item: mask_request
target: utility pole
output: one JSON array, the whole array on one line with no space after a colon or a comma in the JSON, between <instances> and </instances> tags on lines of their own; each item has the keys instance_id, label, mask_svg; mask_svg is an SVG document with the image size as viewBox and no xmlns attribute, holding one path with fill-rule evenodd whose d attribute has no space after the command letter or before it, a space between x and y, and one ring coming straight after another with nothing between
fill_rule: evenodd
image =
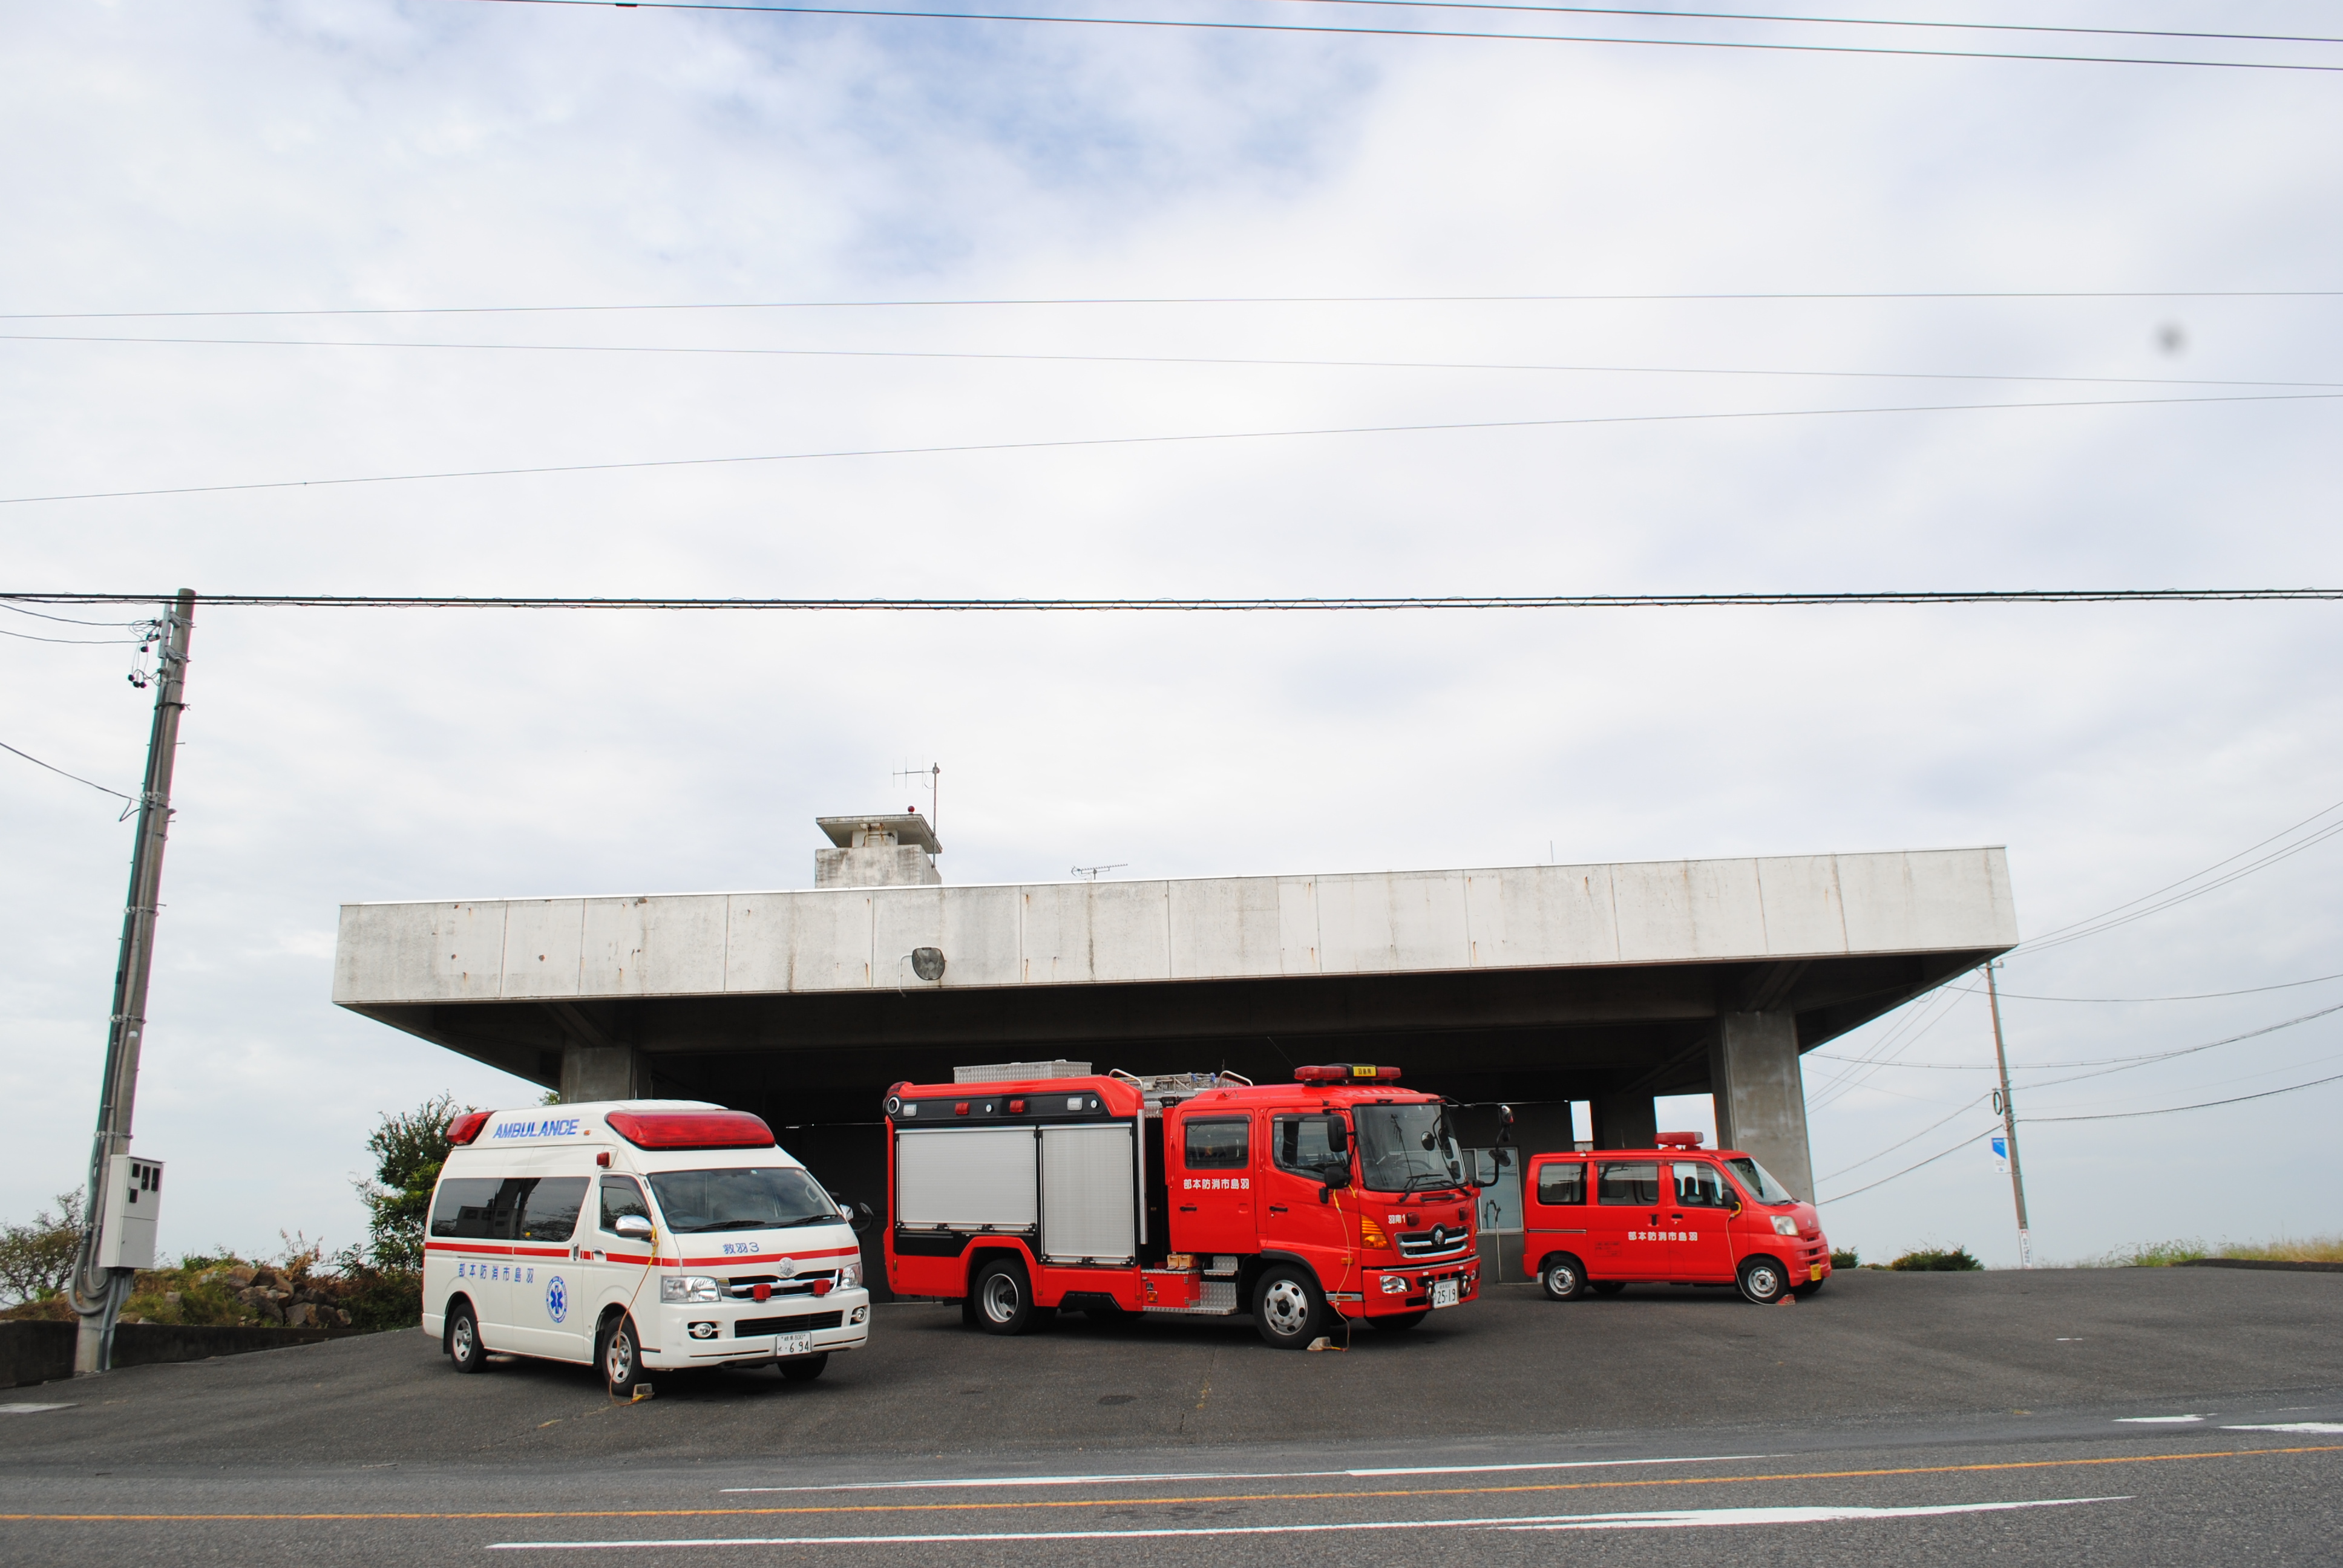
<instances>
[{"instance_id":1,"label":"utility pole","mask_svg":"<svg viewBox=\"0 0 2343 1568\"><path fill-rule=\"evenodd\" d=\"M182 588L169 612L163 640L144 788L137 801L137 823L87 1191L85 1233L68 1295L80 1318L74 1367L75 1376L109 1371L116 1321L130 1292L136 1271L98 1267L98 1245L108 1197L106 1188L113 1157L129 1151L164 850L171 814L169 801L196 594Z\"/></svg>"},{"instance_id":2,"label":"utility pole","mask_svg":"<svg viewBox=\"0 0 2343 1568\"><path fill-rule=\"evenodd\" d=\"M1989 1001L1999 1079L1999 1099L2015 1201L2022 1269L2032 1269L2030 1230L2020 1161L2015 1116L1994 971L1996 966L1989 960L1986 966Z\"/></svg>"}]
</instances>

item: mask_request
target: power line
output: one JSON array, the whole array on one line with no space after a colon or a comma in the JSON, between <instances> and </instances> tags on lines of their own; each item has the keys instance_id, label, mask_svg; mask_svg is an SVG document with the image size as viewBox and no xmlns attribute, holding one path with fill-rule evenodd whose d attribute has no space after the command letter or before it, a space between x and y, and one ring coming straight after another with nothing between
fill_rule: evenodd
<instances>
[{"instance_id":1,"label":"power line","mask_svg":"<svg viewBox=\"0 0 2343 1568\"><path fill-rule=\"evenodd\" d=\"M137 799L65 770L4 742L0 742L0 748L45 769L134 805L137 804Z\"/></svg>"},{"instance_id":2,"label":"power line","mask_svg":"<svg viewBox=\"0 0 2343 1568\"><path fill-rule=\"evenodd\" d=\"M1729 12L1532 5L1494 4L1485 0L1299 0L1308 4L1330 4L1424 9L1734 21L1795 25L2100 36L2165 38L2209 41L2343 44L2343 36L2273 35L2152 29L2062 26L2036 24L2011 24Z\"/></svg>"},{"instance_id":3,"label":"power line","mask_svg":"<svg viewBox=\"0 0 2343 1568\"><path fill-rule=\"evenodd\" d=\"M2001 1130L1997 1123L1937 1153L1892 1174L1827 1200L1817 1198L1816 1202L1837 1202L1884 1185L1949 1156Z\"/></svg>"},{"instance_id":4,"label":"power line","mask_svg":"<svg viewBox=\"0 0 2343 1568\"><path fill-rule=\"evenodd\" d=\"M47 637L0 628L0 636L46 643L82 646L116 646L140 641L136 638L88 638Z\"/></svg>"},{"instance_id":5,"label":"power line","mask_svg":"<svg viewBox=\"0 0 2343 1568\"><path fill-rule=\"evenodd\" d=\"M2147 1111L2046 1117L2032 1116L2022 1119L2027 1122L2068 1122L2147 1117L2234 1104L2282 1095L2343 1081L2343 1073L2312 1081L2243 1096Z\"/></svg>"},{"instance_id":6,"label":"power line","mask_svg":"<svg viewBox=\"0 0 2343 1568\"><path fill-rule=\"evenodd\" d=\"M2115 1058L2021 1064L2012 1070L2026 1072L2078 1068L2106 1068L2114 1070L2157 1062L2260 1037L2343 1010L2343 1002L2307 1014L2207 1043L2170 1050ZM1892 1062L1882 1060L1875 1064L1917 1070L1993 1070L1992 1063ZM1832 1057L1817 1051L1807 1054L1833 1061L1859 1062L1865 1059ZM2023 1085L2029 1091L2075 1080L2070 1079Z\"/></svg>"},{"instance_id":7,"label":"power line","mask_svg":"<svg viewBox=\"0 0 2343 1568\"><path fill-rule=\"evenodd\" d=\"M616 0L616 7L669 11L925 21L950 21L1278 35L1453 39L1773 53L2328 73L2343 72L2343 65L2301 62L2221 60L1730 40L1225 21L1215 20L1016 14L719 3L715 0ZM613 0L472 0L470 3L612 9Z\"/></svg>"},{"instance_id":8,"label":"power line","mask_svg":"<svg viewBox=\"0 0 2343 1568\"><path fill-rule=\"evenodd\" d=\"M725 346L605 345L206 337L0 333L0 342L150 346L282 347L639 355L695 357L876 359L1280 368L1389 369L1486 372L1703 376L1776 378L1808 378L2182 387L2343 388L2343 381L2241 379L1755 368L1491 362L814 348Z\"/></svg>"},{"instance_id":9,"label":"power line","mask_svg":"<svg viewBox=\"0 0 2343 1568\"><path fill-rule=\"evenodd\" d=\"M206 604L255 608L539 609L546 610L1018 612L1302 612L1827 607L1902 605L2343 601L2343 588L2247 588L2243 589L1956 590L1608 595L1230 598L779 598L659 596L623 597L206 593ZM152 603L152 593L66 590L0 590L0 601L67 605Z\"/></svg>"},{"instance_id":10,"label":"power line","mask_svg":"<svg viewBox=\"0 0 2343 1568\"><path fill-rule=\"evenodd\" d=\"M1947 412L2003 411L2338 400L2343 391L2204 397L2060 400L2039 402L1762 410L1571 417L1030 440L702 457L631 460L187 486L0 498L0 505L23 505L444 480L696 467L853 458L1097 448L1369 435L1414 434Z\"/></svg>"},{"instance_id":11,"label":"power line","mask_svg":"<svg viewBox=\"0 0 2343 1568\"><path fill-rule=\"evenodd\" d=\"M58 623L114 628L122 628L125 623L115 621L97 621L58 616L35 610L17 605L0 602L0 608L5 608L16 613Z\"/></svg>"},{"instance_id":12,"label":"power line","mask_svg":"<svg viewBox=\"0 0 2343 1568\"><path fill-rule=\"evenodd\" d=\"M2066 1003L2120 1004L2129 1005L2200 1000L2211 1000L2254 994L2328 982L2343 978L2343 972L2298 980L2220 992L2129 998L2096 998L2063 997L2002 991L2001 997ZM1973 988L1951 988L1971 995L1983 994Z\"/></svg>"},{"instance_id":13,"label":"power line","mask_svg":"<svg viewBox=\"0 0 2343 1568\"><path fill-rule=\"evenodd\" d=\"M1953 1112L1910 1135L1839 1170L1816 1179L1818 1182L1835 1180L1925 1137L1986 1099L1987 1093L1982 1092L1959 1105Z\"/></svg>"},{"instance_id":14,"label":"power line","mask_svg":"<svg viewBox=\"0 0 2343 1568\"><path fill-rule=\"evenodd\" d=\"M755 310L827 310L1126 307L1325 306L1410 304L1765 303L1987 301L2102 301L2227 299L2321 299L2343 297L2343 289L2165 290L1869 291L1148 297L1010 297L914 299L720 301L639 304L314 307L286 308L0 313L0 321L357 317L453 315L598 314Z\"/></svg>"}]
</instances>

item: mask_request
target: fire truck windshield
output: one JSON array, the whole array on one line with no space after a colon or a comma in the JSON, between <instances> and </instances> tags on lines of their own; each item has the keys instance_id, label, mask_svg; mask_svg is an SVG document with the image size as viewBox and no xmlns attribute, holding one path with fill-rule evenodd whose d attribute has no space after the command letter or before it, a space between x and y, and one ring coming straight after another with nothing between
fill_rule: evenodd
<instances>
[{"instance_id":1,"label":"fire truck windshield","mask_svg":"<svg viewBox=\"0 0 2343 1568\"><path fill-rule=\"evenodd\" d=\"M649 1179L670 1230L679 1233L785 1228L840 1221L838 1211L820 1186L802 1170L787 1168L689 1171L650 1174Z\"/></svg>"},{"instance_id":2,"label":"fire truck windshield","mask_svg":"<svg viewBox=\"0 0 2343 1568\"><path fill-rule=\"evenodd\" d=\"M1360 1105L1353 1112L1361 1158L1363 1188L1366 1191L1401 1192L1461 1184L1464 1177L1437 1104L1422 1103L1404 1105Z\"/></svg>"}]
</instances>

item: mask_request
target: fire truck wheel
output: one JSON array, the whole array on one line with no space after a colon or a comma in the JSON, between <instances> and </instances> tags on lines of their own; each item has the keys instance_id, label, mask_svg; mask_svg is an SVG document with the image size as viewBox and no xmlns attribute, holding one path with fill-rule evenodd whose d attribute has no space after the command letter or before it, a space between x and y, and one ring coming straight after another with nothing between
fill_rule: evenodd
<instances>
[{"instance_id":1,"label":"fire truck wheel","mask_svg":"<svg viewBox=\"0 0 2343 1568\"><path fill-rule=\"evenodd\" d=\"M446 1348L456 1371L462 1373L478 1373L487 1366L487 1357L473 1309L466 1302L453 1308L447 1318Z\"/></svg>"},{"instance_id":2,"label":"fire truck wheel","mask_svg":"<svg viewBox=\"0 0 2343 1568\"><path fill-rule=\"evenodd\" d=\"M1379 1330L1397 1332L1413 1329L1424 1321L1429 1312L1420 1311L1414 1312L1371 1317L1367 1321Z\"/></svg>"},{"instance_id":3,"label":"fire truck wheel","mask_svg":"<svg viewBox=\"0 0 2343 1568\"><path fill-rule=\"evenodd\" d=\"M1545 1259L1540 1276L1544 1292L1551 1300L1563 1302L1578 1299L1586 1292L1587 1286L1582 1264L1573 1256L1563 1254Z\"/></svg>"},{"instance_id":4,"label":"fire truck wheel","mask_svg":"<svg viewBox=\"0 0 2343 1568\"><path fill-rule=\"evenodd\" d=\"M1292 1265L1275 1265L1262 1273L1255 1287L1252 1305L1257 1329L1266 1342L1279 1348L1302 1348L1322 1333L1329 1313L1314 1280L1303 1270Z\"/></svg>"},{"instance_id":5,"label":"fire truck wheel","mask_svg":"<svg viewBox=\"0 0 2343 1568\"><path fill-rule=\"evenodd\" d=\"M1781 1266L1774 1260L1767 1258L1755 1258L1745 1262L1739 1272L1739 1287L1745 1297L1754 1304L1769 1305L1777 1302L1785 1292L1787 1282Z\"/></svg>"},{"instance_id":6,"label":"fire truck wheel","mask_svg":"<svg viewBox=\"0 0 2343 1568\"><path fill-rule=\"evenodd\" d=\"M622 1316L603 1329L596 1359L612 1395L631 1397L637 1386L643 1382L644 1368L641 1361L639 1333L629 1316Z\"/></svg>"},{"instance_id":7,"label":"fire truck wheel","mask_svg":"<svg viewBox=\"0 0 2343 1568\"><path fill-rule=\"evenodd\" d=\"M827 1352L806 1357L779 1361L778 1367L780 1376L786 1381L796 1382L810 1382L820 1377L827 1363Z\"/></svg>"},{"instance_id":8,"label":"fire truck wheel","mask_svg":"<svg viewBox=\"0 0 2343 1568\"><path fill-rule=\"evenodd\" d=\"M978 1326L994 1334L1011 1335L1024 1333L1034 1317L1030 1283L1021 1263L1013 1259L1003 1259L988 1263L980 1270L973 1289Z\"/></svg>"},{"instance_id":9,"label":"fire truck wheel","mask_svg":"<svg viewBox=\"0 0 2343 1568\"><path fill-rule=\"evenodd\" d=\"M1606 1297L1614 1296L1623 1292L1625 1287L1624 1282L1608 1281L1593 1282L1590 1287L1594 1294Z\"/></svg>"}]
</instances>

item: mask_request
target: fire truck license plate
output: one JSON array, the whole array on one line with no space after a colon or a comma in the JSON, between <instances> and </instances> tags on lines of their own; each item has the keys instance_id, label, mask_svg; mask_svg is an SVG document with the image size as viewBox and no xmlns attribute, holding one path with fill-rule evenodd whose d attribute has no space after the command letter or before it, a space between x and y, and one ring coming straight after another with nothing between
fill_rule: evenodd
<instances>
[{"instance_id":1,"label":"fire truck license plate","mask_svg":"<svg viewBox=\"0 0 2343 1568\"><path fill-rule=\"evenodd\" d=\"M775 1350L778 1356L801 1355L811 1353L810 1332L779 1333L775 1338Z\"/></svg>"},{"instance_id":2,"label":"fire truck license plate","mask_svg":"<svg viewBox=\"0 0 2343 1568\"><path fill-rule=\"evenodd\" d=\"M1459 1283L1453 1280L1433 1282L1432 1289L1432 1305L1434 1309L1453 1307L1459 1304Z\"/></svg>"}]
</instances>

